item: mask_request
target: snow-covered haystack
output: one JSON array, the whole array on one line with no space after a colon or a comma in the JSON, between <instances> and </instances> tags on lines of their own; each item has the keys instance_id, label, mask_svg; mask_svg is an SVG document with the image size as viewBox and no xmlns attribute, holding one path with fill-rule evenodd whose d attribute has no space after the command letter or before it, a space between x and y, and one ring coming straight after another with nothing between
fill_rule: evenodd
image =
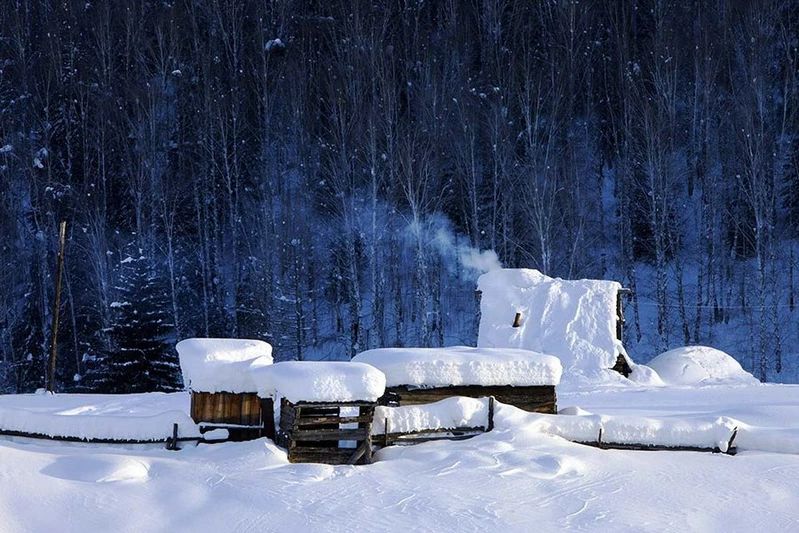
<instances>
[{"instance_id":1,"label":"snow-covered haystack","mask_svg":"<svg viewBox=\"0 0 799 533\"><path fill-rule=\"evenodd\" d=\"M617 299L621 285L615 281L593 280L566 280L549 277L534 269L500 269L483 274L478 281L478 289L481 293L481 318L477 346L484 348L518 348L551 354L560 358L567 378L577 374L592 377L602 374L614 367L620 354L631 364L617 338Z\"/></svg>"},{"instance_id":2,"label":"snow-covered haystack","mask_svg":"<svg viewBox=\"0 0 799 533\"><path fill-rule=\"evenodd\" d=\"M739 363L731 356L720 350L704 346L688 346L670 350L659 355L647 363L659 376L664 383L671 385L689 385L730 383L749 384L759 383L757 379L743 369Z\"/></svg>"},{"instance_id":3,"label":"snow-covered haystack","mask_svg":"<svg viewBox=\"0 0 799 533\"><path fill-rule=\"evenodd\" d=\"M217 392L244 393L255 392L257 388L251 376L250 370L272 364L272 346L264 341L245 339L190 338L179 342L176 347L179 355L185 385L192 390L212 393Z\"/></svg>"},{"instance_id":4,"label":"snow-covered haystack","mask_svg":"<svg viewBox=\"0 0 799 533\"><path fill-rule=\"evenodd\" d=\"M359 401L374 402L385 392L386 378L381 371L368 364L353 362L288 361L252 370L259 396L264 397L271 396L285 398L292 403L303 402L340 402Z\"/></svg>"},{"instance_id":5,"label":"snow-covered haystack","mask_svg":"<svg viewBox=\"0 0 799 533\"><path fill-rule=\"evenodd\" d=\"M442 348L389 348L368 350L357 355L352 361L370 364L384 372L388 387L404 385L420 387L442 387L458 385L469 385L492 386L499 385L524 386L558 385L562 371L561 363L556 357L526 350L504 348L500 349L455 346Z\"/></svg>"}]
</instances>

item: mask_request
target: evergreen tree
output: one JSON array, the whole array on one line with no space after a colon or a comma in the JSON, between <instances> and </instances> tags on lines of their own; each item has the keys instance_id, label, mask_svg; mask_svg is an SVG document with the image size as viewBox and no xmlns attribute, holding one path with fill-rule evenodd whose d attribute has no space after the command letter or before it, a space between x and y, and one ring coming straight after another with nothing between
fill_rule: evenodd
<instances>
[{"instance_id":1,"label":"evergreen tree","mask_svg":"<svg viewBox=\"0 0 799 533\"><path fill-rule=\"evenodd\" d=\"M124 393L179 390L182 385L178 360L174 348L174 327L170 319L167 287L157 275L153 263L139 252L125 258L120 264L119 283L116 288L118 297L112 304L111 349L95 357L85 384L85 389L107 393Z\"/></svg>"}]
</instances>

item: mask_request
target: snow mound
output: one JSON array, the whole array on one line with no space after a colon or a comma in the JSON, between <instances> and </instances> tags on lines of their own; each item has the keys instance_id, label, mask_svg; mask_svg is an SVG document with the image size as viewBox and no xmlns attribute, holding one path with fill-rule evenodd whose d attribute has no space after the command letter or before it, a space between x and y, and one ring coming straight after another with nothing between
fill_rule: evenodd
<instances>
[{"instance_id":1,"label":"snow mound","mask_svg":"<svg viewBox=\"0 0 799 533\"><path fill-rule=\"evenodd\" d=\"M381 371L369 365L355 362L289 361L253 369L251 373L257 385L257 391L260 397L283 397L294 403L299 401L320 402L375 401L384 394L386 379Z\"/></svg>"},{"instance_id":2,"label":"snow mound","mask_svg":"<svg viewBox=\"0 0 799 533\"><path fill-rule=\"evenodd\" d=\"M179 355L184 381L187 387L194 391L243 393L256 392L256 386L251 377L250 370L272 364L272 346L263 341L243 339L192 338L180 341L176 347Z\"/></svg>"},{"instance_id":3,"label":"snow mound","mask_svg":"<svg viewBox=\"0 0 799 533\"><path fill-rule=\"evenodd\" d=\"M652 359L648 364L659 376L662 381L670 385L689 385L731 383L752 384L758 383L757 379L743 369L739 363L731 356L719 350L704 346L687 346L667 351Z\"/></svg>"},{"instance_id":4,"label":"snow mound","mask_svg":"<svg viewBox=\"0 0 799 533\"><path fill-rule=\"evenodd\" d=\"M42 473L57 478L66 480L93 483L126 482L144 482L150 479L149 464L144 460L129 458L119 458L111 456L86 457L80 456L64 456L56 459L53 463L42 469Z\"/></svg>"},{"instance_id":5,"label":"snow mound","mask_svg":"<svg viewBox=\"0 0 799 533\"><path fill-rule=\"evenodd\" d=\"M586 376L601 375L614 366L620 351L616 335L616 309L618 292L622 287L618 282L599 280L566 280L549 277L534 269L500 269L483 274L478 281L478 289L481 293L481 318L477 343L479 347L492 348L504 347L526 349L554 355L560 358L567 376L577 373ZM512 327L517 313L522 314L518 327Z\"/></svg>"},{"instance_id":6,"label":"snow mound","mask_svg":"<svg viewBox=\"0 0 799 533\"><path fill-rule=\"evenodd\" d=\"M652 386L665 386L665 384L654 369L646 365L635 364L630 367L632 371L629 377L630 380L641 385Z\"/></svg>"},{"instance_id":7,"label":"snow mound","mask_svg":"<svg viewBox=\"0 0 799 533\"><path fill-rule=\"evenodd\" d=\"M457 346L441 348L389 348L368 350L357 355L353 361L369 364L381 370L386 376L388 386L405 385L435 387L455 385L505 385L522 386L555 385L559 383L562 371L561 363L556 357L526 350L504 348L499 349Z\"/></svg>"},{"instance_id":8,"label":"snow mound","mask_svg":"<svg viewBox=\"0 0 799 533\"><path fill-rule=\"evenodd\" d=\"M480 427L487 427L488 421L488 398L451 397L429 404L394 407L378 406L375 411L372 429L372 434L376 435L383 434L386 430L387 423L389 433L403 433L430 430Z\"/></svg>"}]
</instances>

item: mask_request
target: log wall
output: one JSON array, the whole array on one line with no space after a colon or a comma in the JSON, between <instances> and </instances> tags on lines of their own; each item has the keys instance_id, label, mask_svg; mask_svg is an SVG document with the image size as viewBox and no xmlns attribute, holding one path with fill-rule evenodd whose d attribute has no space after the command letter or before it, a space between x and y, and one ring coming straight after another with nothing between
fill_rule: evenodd
<instances>
[{"instance_id":1,"label":"log wall","mask_svg":"<svg viewBox=\"0 0 799 533\"><path fill-rule=\"evenodd\" d=\"M497 401L517 407L526 411L553 414L557 414L556 395L555 386L489 386L469 385L427 388L414 388L403 384L403 386L387 387L382 403L400 405L411 405L431 403L455 396L463 396L476 398L493 396Z\"/></svg>"}]
</instances>

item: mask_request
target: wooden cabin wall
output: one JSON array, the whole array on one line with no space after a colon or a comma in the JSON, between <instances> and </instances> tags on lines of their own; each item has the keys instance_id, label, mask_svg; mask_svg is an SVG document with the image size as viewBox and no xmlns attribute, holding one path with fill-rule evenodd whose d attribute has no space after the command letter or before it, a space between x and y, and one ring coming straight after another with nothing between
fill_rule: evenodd
<instances>
[{"instance_id":1,"label":"wooden cabin wall","mask_svg":"<svg viewBox=\"0 0 799 533\"><path fill-rule=\"evenodd\" d=\"M549 414L557 414L557 400L555 386L492 386L465 385L431 388L413 388L405 386L386 387L387 396L396 395L400 406L431 403L455 396L463 396L476 398L493 396L497 401L514 406L529 412L535 412Z\"/></svg>"}]
</instances>

